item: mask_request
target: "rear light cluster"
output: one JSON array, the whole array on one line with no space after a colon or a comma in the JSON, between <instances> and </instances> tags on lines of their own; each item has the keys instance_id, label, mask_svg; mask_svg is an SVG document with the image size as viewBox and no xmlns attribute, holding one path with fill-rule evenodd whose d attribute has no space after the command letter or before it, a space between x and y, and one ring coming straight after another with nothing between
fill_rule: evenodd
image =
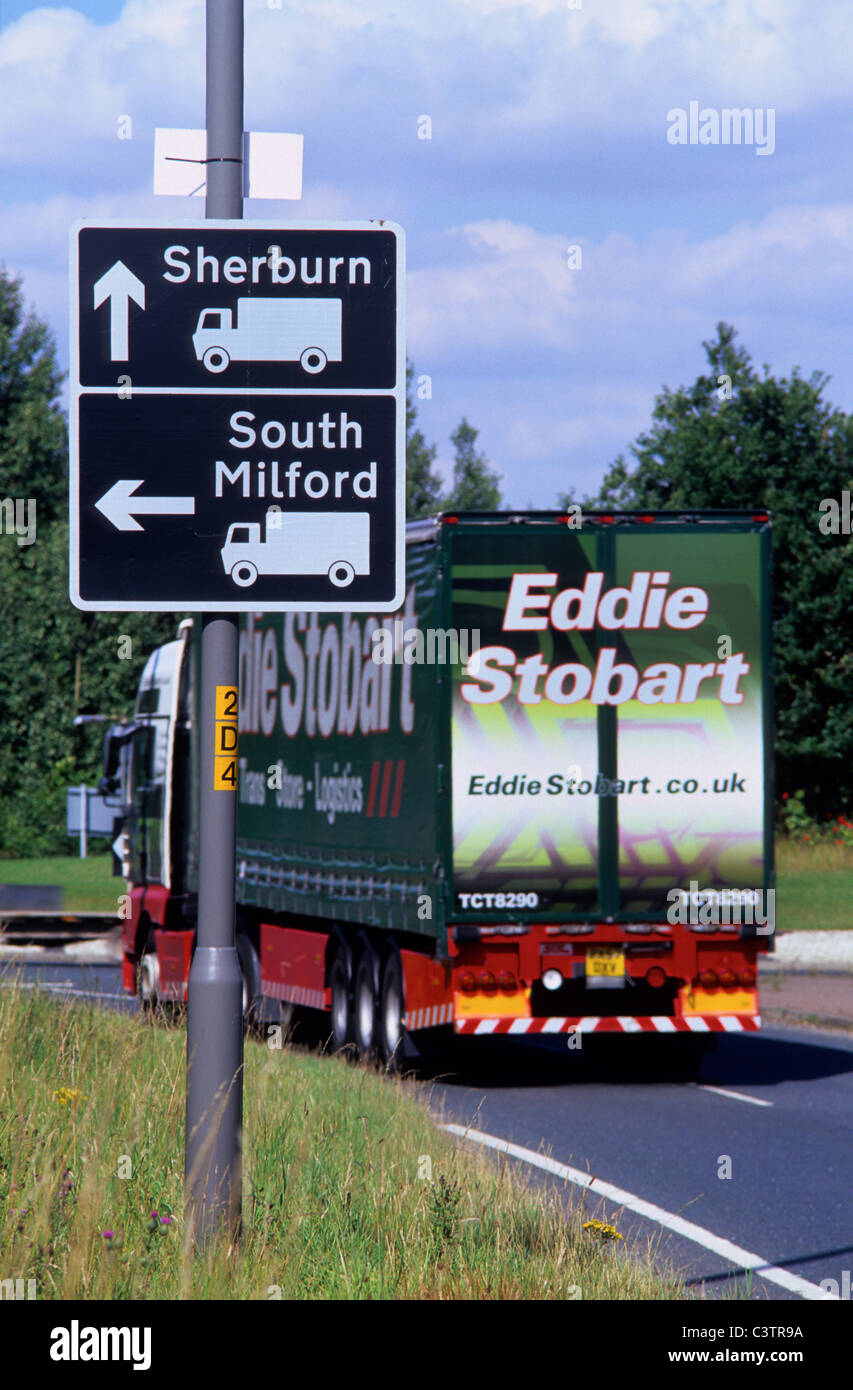
<instances>
[{"instance_id":1,"label":"rear light cluster","mask_svg":"<svg viewBox=\"0 0 853 1390\"><path fill-rule=\"evenodd\" d=\"M484 970L477 972L466 970L458 975L457 983L459 988L465 992L472 992L479 991L488 993L493 992L497 989L508 990L515 990L518 986L516 978L512 972L505 970L499 971L496 976L492 971Z\"/></svg>"},{"instance_id":2,"label":"rear light cluster","mask_svg":"<svg viewBox=\"0 0 853 1390\"><path fill-rule=\"evenodd\" d=\"M714 989L719 987L732 988L739 985L744 988L754 988L756 979L754 969L748 967L736 972L729 968L722 969L718 971L707 969L700 971L695 983L706 989Z\"/></svg>"}]
</instances>

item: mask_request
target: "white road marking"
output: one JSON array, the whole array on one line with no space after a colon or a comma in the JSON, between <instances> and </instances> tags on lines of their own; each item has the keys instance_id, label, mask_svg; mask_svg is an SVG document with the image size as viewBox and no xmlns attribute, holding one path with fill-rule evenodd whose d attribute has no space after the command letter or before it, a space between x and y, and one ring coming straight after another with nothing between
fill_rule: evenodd
<instances>
[{"instance_id":1,"label":"white road marking","mask_svg":"<svg viewBox=\"0 0 853 1390\"><path fill-rule=\"evenodd\" d=\"M767 1107L772 1108L774 1103L767 1100L758 1098L745 1094L712 1085L704 1084L700 1084L698 1088L725 1097L749 1103L761 1107Z\"/></svg>"},{"instance_id":2,"label":"white road marking","mask_svg":"<svg viewBox=\"0 0 853 1390\"><path fill-rule=\"evenodd\" d=\"M452 1134L506 1154L575 1184L651 1220L701 1246L740 1269L750 1269L760 1273L761 1277L809 1300L839 1301L838 1296L784 1269L768 1263L761 1257L706 1229L618 1187L529 1149L481 1132L455 1124L445 1124L440 1127Z\"/></svg>"}]
</instances>

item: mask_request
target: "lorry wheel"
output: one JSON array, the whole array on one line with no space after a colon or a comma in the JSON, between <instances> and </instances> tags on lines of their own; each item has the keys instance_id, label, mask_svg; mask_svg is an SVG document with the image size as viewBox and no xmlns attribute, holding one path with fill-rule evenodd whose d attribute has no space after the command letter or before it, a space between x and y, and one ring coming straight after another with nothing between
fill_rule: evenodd
<instances>
[{"instance_id":1,"label":"lorry wheel","mask_svg":"<svg viewBox=\"0 0 853 1390\"><path fill-rule=\"evenodd\" d=\"M240 587L248 587L252 585L257 578L257 569L254 564L248 561L238 562L232 569L229 576Z\"/></svg>"},{"instance_id":2,"label":"lorry wheel","mask_svg":"<svg viewBox=\"0 0 853 1390\"><path fill-rule=\"evenodd\" d=\"M156 950L154 935L152 930L148 937L143 955L138 967L138 993L143 1011L152 1012L156 1009L159 1002L160 990L160 975L159 960Z\"/></svg>"},{"instance_id":3,"label":"lorry wheel","mask_svg":"<svg viewBox=\"0 0 853 1390\"><path fill-rule=\"evenodd\" d=\"M354 1040L362 1060L372 1060L375 1054L377 1035L377 1004L374 977L373 963L366 951L360 958L356 973L353 1001Z\"/></svg>"},{"instance_id":4,"label":"lorry wheel","mask_svg":"<svg viewBox=\"0 0 853 1390\"><path fill-rule=\"evenodd\" d=\"M263 1001L259 958L251 939L243 932L238 932L236 938L237 955L243 982L242 1001L243 1024L248 1032L260 1032L262 1027Z\"/></svg>"},{"instance_id":5,"label":"lorry wheel","mask_svg":"<svg viewBox=\"0 0 853 1390\"><path fill-rule=\"evenodd\" d=\"M389 957L383 970L379 1015L378 1040L381 1059L388 1070L397 1072L404 1066L406 1049L406 1032L403 1021L404 996L403 977L401 962L398 954L394 952Z\"/></svg>"},{"instance_id":6,"label":"lorry wheel","mask_svg":"<svg viewBox=\"0 0 853 1390\"><path fill-rule=\"evenodd\" d=\"M349 562L343 561L333 562L328 571L328 577L331 583L336 587L347 587L352 581L355 574L353 566Z\"/></svg>"},{"instance_id":7,"label":"lorry wheel","mask_svg":"<svg viewBox=\"0 0 853 1390\"><path fill-rule=\"evenodd\" d=\"M329 979L331 998L332 1048L337 1052L346 1049L351 1039L351 1021L349 997L349 975L346 961L342 955L338 953L332 965Z\"/></svg>"},{"instance_id":8,"label":"lorry wheel","mask_svg":"<svg viewBox=\"0 0 853 1390\"><path fill-rule=\"evenodd\" d=\"M320 349L316 347L309 347L304 350L300 357L300 363L304 370L311 374L316 374L322 371L327 364L327 358L325 353Z\"/></svg>"},{"instance_id":9,"label":"lorry wheel","mask_svg":"<svg viewBox=\"0 0 853 1390\"><path fill-rule=\"evenodd\" d=\"M225 349L218 347L210 347L204 352L202 360L207 370L213 373L220 373L226 369L230 363L230 358L228 353Z\"/></svg>"}]
</instances>

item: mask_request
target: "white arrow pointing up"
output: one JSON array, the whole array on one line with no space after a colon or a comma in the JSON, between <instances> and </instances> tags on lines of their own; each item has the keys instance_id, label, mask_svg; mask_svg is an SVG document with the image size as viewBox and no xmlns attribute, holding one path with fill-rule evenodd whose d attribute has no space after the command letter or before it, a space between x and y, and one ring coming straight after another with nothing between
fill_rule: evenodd
<instances>
[{"instance_id":1,"label":"white arrow pointing up","mask_svg":"<svg viewBox=\"0 0 853 1390\"><path fill-rule=\"evenodd\" d=\"M132 495L144 480L130 480L120 479L95 503L96 508L118 529L124 531L140 531L144 529L134 518L134 514L162 515L195 514L195 497L133 497Z\"/></svg>"},{"instance_id":2,"label":"white arrow pointing up","mask_svg":"<svg viewBox=\"0 0 853 1390\"><path fill-rule=\"evenodd\" d=\"M118 260L99 279L94 286L94 308L98 309L105 300L110 300L110 353L112 361L127 361L129 356L128 339L129 304L131 298L143 311L145 307L145 286L122 261Z\"/></svg>"}]
</instances>

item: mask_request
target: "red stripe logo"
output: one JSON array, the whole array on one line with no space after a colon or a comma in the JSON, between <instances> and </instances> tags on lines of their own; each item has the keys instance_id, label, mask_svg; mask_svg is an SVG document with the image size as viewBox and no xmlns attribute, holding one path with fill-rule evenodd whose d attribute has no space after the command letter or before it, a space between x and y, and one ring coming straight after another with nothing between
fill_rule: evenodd
<instances>
[{"instance_id":1,"label":"red stripe logo","mask_svg":"<svg viewBox=\"0 0 853 1390\"><path fill-rule=\"evenodd\" d=\"M374 814L375 799L379 776L380 763L375 760L372 764L365 815L369 818Z\"/></svg>"},{"instance_id":2,"label":"red stripe logo","mask_svg":"<svg viewBox=\"0 0 853 1390\"><path fill-rule=\"evenodd\" d=\"M371 768L365 812L366 818L383 817L390 814L390 818L398 818L400 813L405 772L406 760L377 760L372 763Z\"/></svg>"},{"instance_id":3,"label":"red stripe logo","mask_svg":"<svg viewBox=\"0 0 853 1390\"><path fill-rule=\"evenodd\" d=\"M405 771L405 760L400 760L397 765L397 770L392 803L391 808L391 817L396 818L399 816L402 794L403 783Z\"/></svg>"}]
</instances>

